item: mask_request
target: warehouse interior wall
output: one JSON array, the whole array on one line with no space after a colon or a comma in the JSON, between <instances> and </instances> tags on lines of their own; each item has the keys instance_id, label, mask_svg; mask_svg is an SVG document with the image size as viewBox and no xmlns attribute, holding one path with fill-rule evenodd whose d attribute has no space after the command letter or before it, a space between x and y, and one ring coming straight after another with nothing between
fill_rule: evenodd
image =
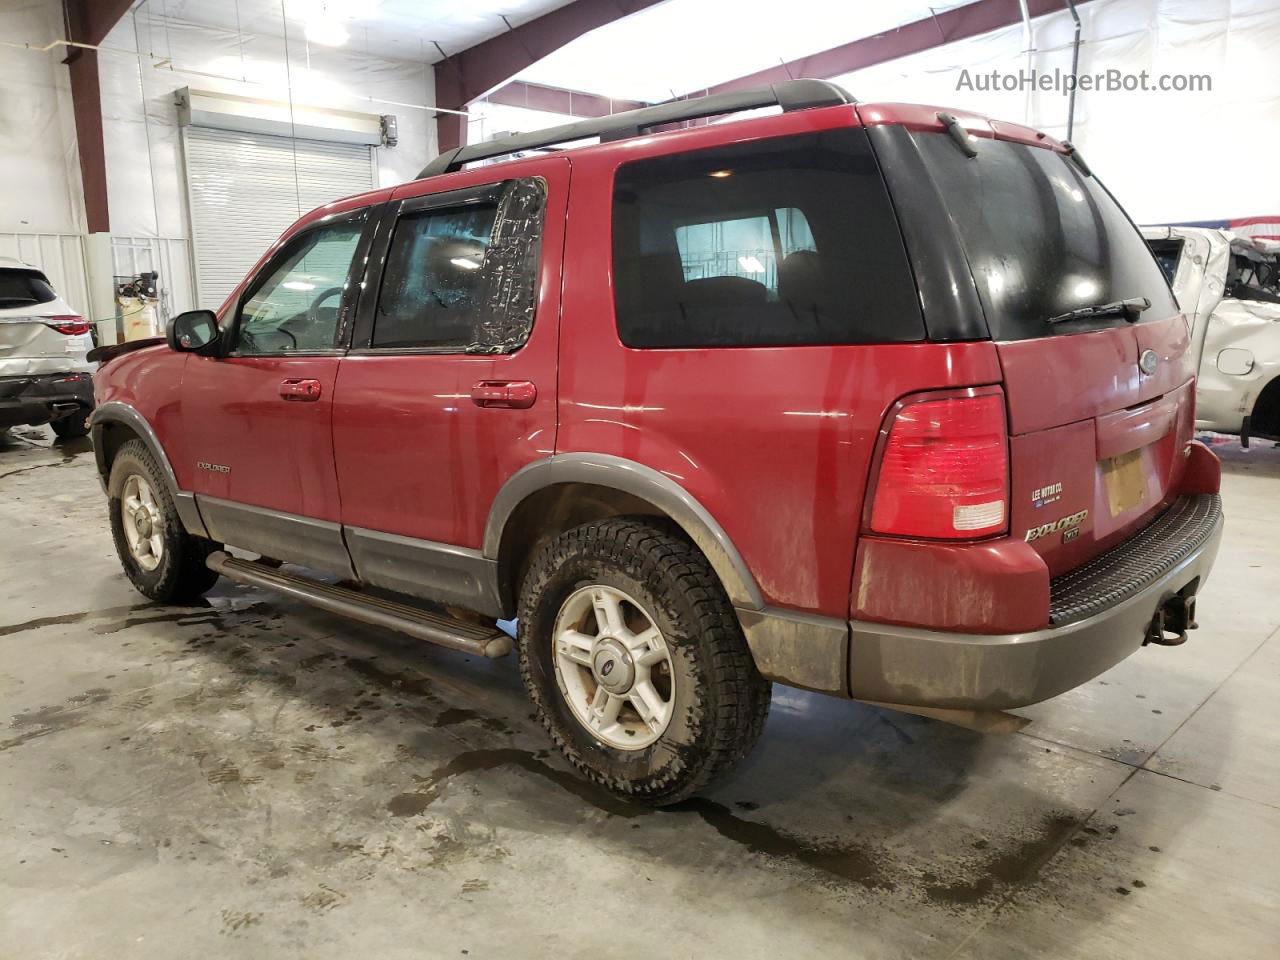
<instances>
[{"instance_id":1,"label":"warehouse interior wall","mask_svg":"<svg viewBox=\"0 0 1280 960\"><path fill-rule=\"evenodd\" d=\"M575 122L583 118L574 116L480 100L468 105L467 132L467 143L478 143L494 139L505 134L530 131Z\"/></svg>"},{"instance_id":2,"label":"warehouse interior wall","mask_svg":"<svg viewBox=\"0 0 1280 960\"><path fill-rule=\"evenodd\" d=\"M83 197L65 46L40 49L66 37L61 0L4 0L0 10L0 124L0 256L13 256L40 267L78 310L104 320L110 313L112 276L159 269L166 315L195 306L189 215L175 92L184 87L305 106L397 116L398 144L374 148L378 186L388 186L411 180L436 152L434 73L429 63L372 57L356 49L318 47L299 37L279 38L222 30L163 17L163 4L146 1L135 6L102 41L99 62L111 235L86 236Z\"/></svg>"},{"instance_id":3,"label":"warehouse interior wall","mask_svg":"<svg viewBox=\"0 0 1280 960\"><path fill-rule=\"evenodd\" d=\"M61 47L42 54L0 45L0 186L0 234L65 235L81 233L85 224L68 70L60 62L66 55ZM0 39L44 44L64 36L60 3L55 0L6 0L0 4Z\"/></svg>"},{"instance_id":4,"label":"warehouse interior wall","mask_svg":"<svg viewBox=\"0 0 1280 960\"><path fill-rule=\"evenodd\" d=\"M1213 89L1203 92L1078 91L1073 140L1094 170L1138 223L1157 223L1237 218L1280 213L1280 182L1271 172L1280 150L1280 6L1273 0L1095 0L1077 7L1082 23L1080 74L1135 73L1146 69L1151 75L1209 74ZM984 91L968 88L961 78L995 70L1008 75L1023 70L1070 73L1073 23L1067 11L1033 20L1030 57L1022 24L834 78L861 100L897 100L940 104L1025 123L1065 140L1068 98L1060 92Z\"/></svg>"},{"instance_id":5,"label":"warehouse interior wall","mask_svg":"<svg viewBox=\"0 0 1280 960\"><path fill-rule=\"evenodd\" d=\"M135 236L186 237L190 235L185 206L185 189L175 91L185 87L242 96L375 114L395 114L399 130L398 146L376 148L379 187L410 181L435 153L435 128L429 108L434 104L434 74L429 64L369 57L347 48L309 46L301 37L280 38L239 33L163 18L160 6L149 1L125 16L104 41L104 47L125 52L100 58L109 199L113 233Z\"/></svg>"}]
</instances>

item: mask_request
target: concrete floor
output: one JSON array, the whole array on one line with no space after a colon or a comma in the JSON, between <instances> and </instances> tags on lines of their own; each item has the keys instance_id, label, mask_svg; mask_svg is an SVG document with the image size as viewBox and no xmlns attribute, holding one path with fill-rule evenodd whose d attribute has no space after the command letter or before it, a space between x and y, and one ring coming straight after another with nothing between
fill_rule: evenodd
<instances>
[{"instance_id":1,"label":"concrete floor","mask_svg":"<svg viewBox=\"0 0 1280 960\"><path fill-rule=\"evenodd\" d=\"M234 585L220 585L202 608L151 607L126 584L114 555L87 443L55 444L46 430L18 430L0 441L0 953L8 960L38 957L708 957L1006 958L1280 957L1280 450L1223 448L1228 530L1214 577L1199 603L1202 628L1183 649L1146 649L1093 683L1025 713L1035 721L1018 735L988 738L938 723L779 688L765 736L748 762L709 796L667 813L632 809L600 796L571 775L530 717L513 662L478 662Z\"/></svg>"}]
</instances>

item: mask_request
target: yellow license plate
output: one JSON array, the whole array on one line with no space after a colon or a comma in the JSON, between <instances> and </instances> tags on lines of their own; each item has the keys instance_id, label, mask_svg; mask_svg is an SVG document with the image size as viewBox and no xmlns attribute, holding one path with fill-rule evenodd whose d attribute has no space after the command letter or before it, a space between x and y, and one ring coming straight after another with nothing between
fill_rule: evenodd
<instances>
[{"instance_id":1,"label":"yellow license plate","mask_svg":"<svg viewBox=\"0 0 1280 960\"><path fill-rule=\"evenodd\" d=\"M1147 477L1142 448L1100 462L1111 515L1116 516L1142 503L1147 493Z\"/></svg>"}]
</instances>

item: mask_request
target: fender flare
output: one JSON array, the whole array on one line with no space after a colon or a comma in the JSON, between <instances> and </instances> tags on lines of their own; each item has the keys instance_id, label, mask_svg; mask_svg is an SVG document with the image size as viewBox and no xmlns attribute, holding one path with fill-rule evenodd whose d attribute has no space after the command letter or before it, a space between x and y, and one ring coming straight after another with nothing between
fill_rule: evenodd
<instances>
[{"instance_id":1,"label":"fender flare","mask_svg":"<svg viewBox=\"0 0 1280 960\"><path fill-rule=\"evenodd\" d=\"M95 407L89 419L91 428L98 428L107 423L118 423L130 429L148 448L163 472L179 516L188 532L194 535L208 538L208 534L196 505L194 494L181 489L171 464L153 428L137 409L122 401L110 401ZM101 484L106 492L110 471L105 459L105 449L100 440L100 429L94 432L95 458Z\"/></svg>"},{"instance_id":2,"label":"fender flare","mask_svg":"<svg viewBox=\"0 0 1280 960\"><path fill-rule=\"evenodd\" d=\"M678 524L707 558L735 607L761 611L765 606L762 594L746 563L722 527L701 503L672 479L647 466L615 456L595 453L572 453L554 455L528 464L509 478L495 497L488 516L482 550L484 558L498 560L503 533L512 514L527 497L550 486L568 483L583 483L611 488L646 501Z\"/></svg>"}]
</instances>

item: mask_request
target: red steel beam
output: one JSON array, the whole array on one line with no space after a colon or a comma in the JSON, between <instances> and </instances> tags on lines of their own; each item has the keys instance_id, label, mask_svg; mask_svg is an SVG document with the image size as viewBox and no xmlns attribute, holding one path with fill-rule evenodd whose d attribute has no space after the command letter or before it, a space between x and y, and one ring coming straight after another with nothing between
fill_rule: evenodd
<instances>
[{"instance_id":1,"label":"red steel beam","mask_svg":"<svg viewBox=\"0 0 1280 960\"><path fill-rule=\"evenodd\" d=\"M500 86L518 72L587 32L657 3L662 0L576 0L571 3L465 50L451 55L434 66L436 104L444 109L463 110L467 104ZM466 117L441 113L437 118L438 148L443 151L465 143Z\"/></svg>"},{"instance_id":2,"label":"red steel beam","mask_svg":"<svg viewBox=\"0 0 1280 960\"><path fill-rule=\"evenodd\" d=\"M84 199L87 231L91 233L110 231L99 72L97 51L72 46L64 63L68 65ZM67 39L78 43L98 45L129 8L133 0L66 0L64 11Z\"/></svg>"},{"instance_id":3,"label":"red steel beam","mask_svg":"<svg viewBox=\"0 0 1280 960\"><path fill-rule=\"evenodd\" d=\"M106 232L110 230L101 102L97 51L80 49L65 61L69 69L72 100L86 220L86 230L90 233Z\"/></svg>"}]
</instances>

